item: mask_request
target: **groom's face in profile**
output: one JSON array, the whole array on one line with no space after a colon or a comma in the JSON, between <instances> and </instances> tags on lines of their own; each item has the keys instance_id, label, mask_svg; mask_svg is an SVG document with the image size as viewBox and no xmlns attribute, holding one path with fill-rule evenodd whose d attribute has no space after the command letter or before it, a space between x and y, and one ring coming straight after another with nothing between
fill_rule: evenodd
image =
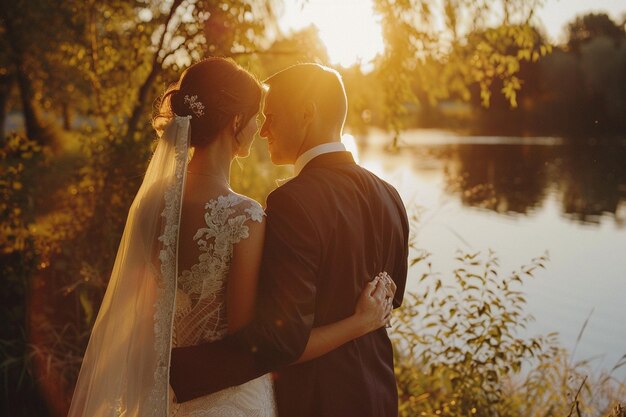
<instances>
[{"instance_id":1,"label":"groom's face in profile","mask_svg":"<svg viewBox=\"0 0 626 417\"><path fill-rule=\"evenodd\" d=\"M301 143L299 131L301 130L297 121L297 112L292 103L284 97L282 97L280 91L273 87L265 95L263 111L264 118L264 122L260 130L260 136L267 139L268 143L268 147L272 162L277 165L292 164L296 162Z\"/></svg>"}]
</instances>

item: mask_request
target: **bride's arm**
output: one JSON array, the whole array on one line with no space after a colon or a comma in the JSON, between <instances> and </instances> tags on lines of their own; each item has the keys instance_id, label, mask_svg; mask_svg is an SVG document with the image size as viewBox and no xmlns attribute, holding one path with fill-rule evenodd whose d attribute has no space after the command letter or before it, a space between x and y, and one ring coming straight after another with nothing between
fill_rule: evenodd
<instances>
[{"instance_id":1,"label":"bride's arm","mask_svg":"<svg viewBox=\"0 0 626 417\"><path fill-rule=\"evenodd\" d=\"M395 285L392 280L378 277L368 283L361 294L353 315L347 318L331 324L313 328L304 351L296 363L304 362L321 356L352 340L362 336L383 326L388 322L391 312L393 295L395 291Z\"/></svg>"},{"instance_id":2,"label":"bride's arm","mask_svg":"<svg viewBox=\"0 0 626 417\"><path fill-rule=\"evenodd\" d=\"M246 223L248 227L248 237L235 244L233 248L233 256L230 267L227 288L227 303L228 333L233 333L248 323L252 319L254 311L259 273L263 249L265 230L265 216L260 223L251 220Z\"/></svg>"}]
</instances>

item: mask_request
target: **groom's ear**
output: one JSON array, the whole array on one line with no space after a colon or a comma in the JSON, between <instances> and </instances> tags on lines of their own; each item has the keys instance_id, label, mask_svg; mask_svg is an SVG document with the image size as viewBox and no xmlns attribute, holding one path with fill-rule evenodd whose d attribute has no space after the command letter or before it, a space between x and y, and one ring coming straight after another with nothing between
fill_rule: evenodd
<instances>
[{"instance_id":1,"label":"groom's ear","mask_svg":"<svg viewBox=\"0 0 626 417\"><path fill-rule=\"evenodd\" d=\"M317 114L317 107L316 103L312 100L307 100L304 102L303 109L303 121L305 125L310 124L314 119Z\"/></svg>"}]
</instances>

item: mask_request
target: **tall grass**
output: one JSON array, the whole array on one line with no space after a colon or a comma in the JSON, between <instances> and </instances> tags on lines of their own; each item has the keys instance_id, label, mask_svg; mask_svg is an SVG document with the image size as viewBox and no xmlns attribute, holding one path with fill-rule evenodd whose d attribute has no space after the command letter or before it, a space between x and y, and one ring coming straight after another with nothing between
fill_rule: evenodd
<instances>
[{"instance_id":1,"label":"tall grass","mask_svg":"<svg viewBox=\"0 0 626 417\"><path fill-rule=\"evenodd\" d=\"M612 376L613 372L626 363L626 355L607 373L593 373L588 360L573 362L573 355L559 345L557 333L528 337L526 327L532 317L526 313L526 301L523 287L524 281L546 267L548 255L539 256L517 270L506 274L501 271L497 255L493 251L469 253L459 252L454 261L456 266L448 277L433 270L427 251L419 251L410 264L422 264L424 272L418 277L408 277L418 280L418 290L407 294L403 306L396 312L391 336L394 343L401 416L518 416L523 417L562 416L604 416L624 412L619 403L626 400L626 385ZM586 321L579 335L580 340L586 326Z\"/></svg>"}]
</instances>

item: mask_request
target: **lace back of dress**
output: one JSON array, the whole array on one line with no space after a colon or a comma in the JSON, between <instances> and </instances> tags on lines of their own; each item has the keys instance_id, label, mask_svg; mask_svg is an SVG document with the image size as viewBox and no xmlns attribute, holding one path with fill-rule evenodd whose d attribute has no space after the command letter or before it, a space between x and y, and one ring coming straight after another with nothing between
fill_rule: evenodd
<instances>
[{"instance_id":1,"label":"lace back of dress","mask_svg":"<svg viewBox=\"0 0 626 417\"><path fill-rule=\"evenodd\" d=\"M193 237L199 253L198 261L179 275L176 299L176 313L174 327L174 342L179 346L191 345L223 338L227 331L226 296L227 281L233 255L234 245L249 236L249 222L261 222L264 214L260 204L236 194L228 194L209 201L205 207L203 226L197 229ZM271 376L268 374L239 386L233 387L183 403L176 403L172 391L170 394L170 417L277 417Z\"/></svg>"},{"instance_id":2,"label":"lace back of dress","mask_svg":"<svg viewBox=\"0 0 626 417\"><path fill-rule=\"evenodd\" d=\"M174 342L176 346L194 345L202 342L218 340L224 337L227 331L226 298L226 286L233 253L233 245L249 236L248 221L262 221L263 211L259 203L233 193L213 199L205 205L204 226L198 229L193 237L199 251L198 261L188 269L181 272L178 281L176 311L174 330Z\"/></svg>"}]
</instances>

